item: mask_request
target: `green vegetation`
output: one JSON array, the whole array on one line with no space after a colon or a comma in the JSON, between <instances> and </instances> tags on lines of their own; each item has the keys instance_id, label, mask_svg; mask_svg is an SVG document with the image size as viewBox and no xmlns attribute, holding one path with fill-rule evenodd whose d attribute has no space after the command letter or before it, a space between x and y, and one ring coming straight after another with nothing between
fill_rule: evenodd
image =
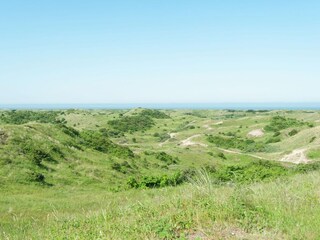
<instances>
[{"instance_id":1,"label":"green vegetation","mask_svg":"<svg viewBox=\"0 0 320 240\"><path fill-rule=\"evenodd\" d=\"M58 121L57 116L61 113L57 111L39 111L15 110L11 110L13 111L8 111L0 114L0 122L8 124L24 124L30 122L51 123L64 122L63 120L59 120Z\"/></svg>"},{"instance_id":2,"label":"green vegetation","mask_svg":"<svg viewBox=\"0 0 320 240\"><path fill-rule=\"evenodd\" d=\"M247 139L236 137L230 137L214 136L210 135L207 139L209 142L215 144L216 146L228 149L237 149L241 150L245 152L262 152L266 150L266 146L262 143L256 142L255 141L251 139Z\"/></svg>"},{"instance_id":3,"label":"green vegetation","mask_svg":"<svg viewBox=\"0 0 320 240\"><path fill-rule=\"evenodd\" d=\"M270 131L277 132L281 130L286 129L292 127L299 127L307 124L306 122L300 121L296 119L283 117L281 116L276 116L272 118L270 123L264 128L266 131Z\"/></svg>"},{"instance_id":4,"label":"green vegetation","mask_svg":"<svg viewBox=\"0 0 320 240\"><path fill-rule=\"evenodd\" d=\"M295 129L291 130L288 134L289 136L293 136L297 134L299 132Z\"/></svg>"},{"instance_id":5,"label":"green vegetation","mask_svg":"<svg viewBox=\"0 0 320 240\"><path fill-rule=\"evenodd\" d=\"M154 121L150 117L142 115L137 115L139 116L126 116L116 120L111 120L107 123L116 130L123 132L130 132L141 131L146 130L150 128L154 125Z\"/></svg>"},{"instance_id":6,"label":"green vegetation","mask_svg":"<svg viewBox=\"0 0 320 240\"><path fill-rule=\"evenodd\" d=\"M184 110L164 110L132 109L128 110L75 110L53 111L0 111L0 239L282 239L319 239L320 209L319 195L320 189L319 112L292 111ZM249 133L258 129L264 129L263 135L252 137Z\"/></svg>"},{"instance_id":7,"label":"green vegetation","mask_svg":"<svg viewBox=\"0 0 320 240\"><path fill-rule=\"evenodd\" d=\"M144 109L140 114L141 116L145 116L157 119L164 119L171 118L168 115L163 112L159 111L160 110Z\"/></svg>"},{"instance_id":8,"label":"green vegetation","mask_svg":"<svg viewBox=\"0 0 320 240\"><path fill-rule=\"evenodd\" d=\"M233 165L224 167L220 170L215 173L217 180L224 182L249 183L272 179L289 174L290 170L289 170L282 166L278 164L267 161L255 161L245 165Z\"/></svg>"},{"instance_id":9,"label":"green vegetation","mask_svg":"<svg viewBox=\"0 0 320 240\"><path fill-rule=\"evenodd\" d=\"M84 145L98 151L120 157L134 157L134 155L132 151L127 147L121 146L114 143L108 138L108 136L98 131L86 130L88 131L85 131L81 132L80 136L81 136L80 142Z\"/></svg>"},{"instance_id":10,"label":"green vegetation","mask_svg":"<svg viewBox=\"0 0 320 240\"><path fill-rule=\"evenodd\" d=\"M185 172L178 172L174 174L171 176L166 175L158 176L145 176L139 177L141 178L137 180L134 176L129 178L127 183L130 188L156 188L170 186L176 186L183 183L187 181L188 179L192 174L192 172L187 171Z\"/></svg>"}]
</instances>

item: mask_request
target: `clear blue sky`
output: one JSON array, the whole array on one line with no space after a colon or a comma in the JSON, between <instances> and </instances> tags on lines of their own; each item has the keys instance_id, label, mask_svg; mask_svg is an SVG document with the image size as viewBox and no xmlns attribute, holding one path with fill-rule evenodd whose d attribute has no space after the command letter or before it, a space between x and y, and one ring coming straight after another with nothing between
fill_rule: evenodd
<instances>
[{"instance_id":1,"label":"clear blue sky","mask_svg":"<svg viewBox=\"0 0 320 240\"><path fill-rule=\"evenodd\" d=\"M50 1L42 0L0 1L0 104L36 103L133 103L230 102L320 102L320 0L250 0L137 0L117 1L59 0Z\"/></svg>"}]
</instances>

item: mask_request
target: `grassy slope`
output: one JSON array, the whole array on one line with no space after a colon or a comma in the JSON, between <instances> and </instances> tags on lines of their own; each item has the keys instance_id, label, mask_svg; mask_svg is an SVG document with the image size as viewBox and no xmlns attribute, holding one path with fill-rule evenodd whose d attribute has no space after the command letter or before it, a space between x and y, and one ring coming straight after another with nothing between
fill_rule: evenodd
<instances>
[{"instance_id":1,"label":"grassy slope","mask_svg":"<svg viewBox=\"0 0 320 240\"><path fill-rule=\"evenodd\" d=\"M320 143L319 112L288 111L253 113L248 112L168 110L164 112L171 118L163 119L153 119L155 125L146 131L126 132L123 136L109 137L113 142L128 147L136 154L136 158L124 158L100 152L81 145L82 150L69 146L74 138L62 131L56 124L31 122L18 125L0 122L0 130L6 134L8 139L4 143L0 143L0 196L0 216L0 238L20 239L24 236L35 239L42 238L61 239L65 236L82 239L97 238L107 239L172 238L193 239L197 237L204 238L214 235L221 239L232 238L298 239L316 239L320 237L317 227L320 219L318 205L319 183L320 179L319 172L297 175L276 180L268 183L240 184L236 186L221 186L214 184L205 178L195 183L174 187L146 190L123 190L129 176L135 176L172 174L179 170L209 166L220 167L259 160L253 156L259 156L272 160L278 160L284 155L298 148L306 148L310 159L316 161L320 159ZM217 156L221 151L213 144L207 141L207 134L217 135L230 132L245 139L249 131L263 128L270 123L270 119L277 115L312 122L316 127L301 126L281 130L281 142L268 144L268 151L259 153L225 153L226 160ZM143 110L132 110L104 111L100 110L88 111L72 110L59 112L58 119L65 119L67 125L80 131L89 130L97 131L102 128L111 129L107 121L119 119L120 114L127 116L135 116ZM36 166L20 151L26 139L31 139L37 146L58 148L64 156L54 155L55 162L44 161L42 166ZM145 152L160 152L163 151L180 159L177 164L166 164ZM41 185L29 179L31 172L43 173L49 185ZM111 165L128 161L131 168L125 173L114 170ZM191 141L208 145L208 148L199 145L189 146L182 146L180 142L194 135L200 135ZM274 135L267 131L264 136L254 140L264 142ZM161 140L154 133L161 135L176 133L173 138ZM299 133L292 137L287 134L293 129L297 129ZM24 137L18 145L12 139ZM122 191L114 193L118 188ZM309 143L314 136L314 141Z\"/></svg>"},{"instance_id":2,"label":"grassy slope","mask_svg":"<svg viewBox=\"0 0 320 240\"><path fill-rule=\"evenodd\" d=\"M319 239L320 209L319 205L320 177L318 172L305 175L297 175L286 180L277 180L272 182L232 187L218 187L212 184L205 178L191 185L150 190L133 190L125 192L115 193L104 192L99 189L42 189L32 188L22 189L18 192L14 189L1 189L12 193L1 198L1 212L4 213L1 218L2 238L19 239L26 237L37 239L43 238L56 239L62 239L66 236L70 239L148 239L175 238L190 239L194 236L198 236L204 239L214 236L219 239Z\"/></svg>"}]
</instances>

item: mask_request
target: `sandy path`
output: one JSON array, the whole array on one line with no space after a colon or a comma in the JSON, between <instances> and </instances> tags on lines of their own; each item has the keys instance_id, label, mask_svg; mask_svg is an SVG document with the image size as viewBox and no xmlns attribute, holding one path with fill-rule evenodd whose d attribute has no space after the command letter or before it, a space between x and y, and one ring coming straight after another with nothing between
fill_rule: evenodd
<instances>
[{"instance_id":1,"label":"sandy path","mask_svg":"<svg viewBox=\"0 0 320 240\"><path fill-rule=\"evenodd\" d=\"M217 148L220 150L224 152L229 153L241 155L244 155L249 156L263 160L270 160L257 155L244 153L238 151L225 149L221 148Z\"/></svg>"},{"instance_id":2,"label":"sandy path","mask_svg":"<svg viewBox=\"0 0 320 240\"><path fill-rule=\"evenodd\" d=\"M193 146L197 145L199 146L206 147L209 145L201 143L192 141L192 139L196 138L201 136L203 134L197 134L195 135L194 135L186 139L181 141L179 145L182 146Z\"/></svg>"}]
</instances>

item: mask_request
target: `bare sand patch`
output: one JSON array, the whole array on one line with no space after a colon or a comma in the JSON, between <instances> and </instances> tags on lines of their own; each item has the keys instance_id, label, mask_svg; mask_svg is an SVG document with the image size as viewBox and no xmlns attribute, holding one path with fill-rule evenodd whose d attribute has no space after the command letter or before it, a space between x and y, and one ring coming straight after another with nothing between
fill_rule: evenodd
<instances>
[{"instance_id":1,"label":"bare sand patch","mask_svg":"<svg viewBox=\"0 0 320 240\"><path fill-rule=\"evenodd\" d=\"M262 129L257 129L250 131L248 134L249 137L261 137L265 134L264 133Z\"/></svg>"},{"instance_id":2,"label":"bare sand patch","mask_svg":"<svg viewBox=\"0 0 320 240\"><path fill-rule=\"evenodd\" d=\"M202 126L208 130L212 130L212 126L211 128L209 124L206 124Z\"/></svg>"},{"instance_id":3,"label":"bare sand patch","mask_svg":"<svg viewBox=\"0 0 320 240\"><path fill-rule=\"evenodd\" d=\"M181 141L179 145L182 146L193 146L197 145L199 146L206 147L209 145L201 143L192 141L192 139L196 138L201 136L201 134L197 134L195 135L194 135L186 139Z\"/></svg>"},{"instance_id":4,"label":"bare sand patch","mask_svg":"<svg viewBox=\"0 0 320 240\"><path fill-rule=\"evenodd\" d=\"M296 164L305 163L309 163L310 161L307 157L305 153L307 149L295 149L297 150L293 150L290 154L285 155L280 161L285 162L290 162Z\"/></svg>"}]
</instances>

